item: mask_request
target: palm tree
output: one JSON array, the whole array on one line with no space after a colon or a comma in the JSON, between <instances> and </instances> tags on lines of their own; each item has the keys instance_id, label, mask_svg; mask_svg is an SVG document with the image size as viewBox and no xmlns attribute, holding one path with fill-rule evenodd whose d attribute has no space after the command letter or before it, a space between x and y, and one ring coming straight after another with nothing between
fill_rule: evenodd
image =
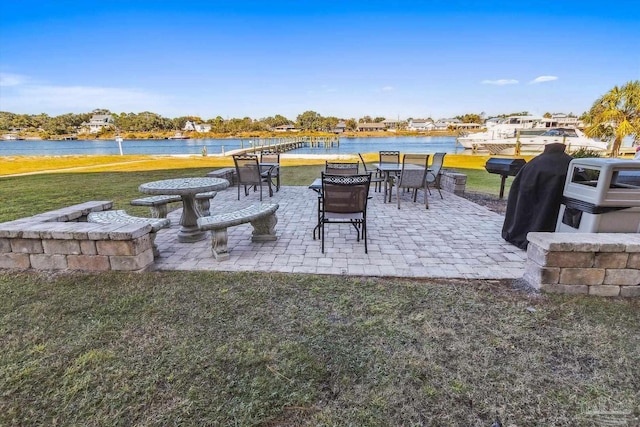
<instances>
[{"instance_id":1,"label":"palm tree","mask_svg":"<svg viewBox=\"0 0 640 427\"><path fill-rule=\"evenodd\" d=\"M634 135L636 145L640 139L640 80L628 82L621 87L616 86L607 93L594 102L589 112L585 115L584 119L587 124L585 132L588 136L604 139L613 140L611 151L611 157L617 157L619 152L622 141L627 135Z\"/></svg>"}]
</instances>

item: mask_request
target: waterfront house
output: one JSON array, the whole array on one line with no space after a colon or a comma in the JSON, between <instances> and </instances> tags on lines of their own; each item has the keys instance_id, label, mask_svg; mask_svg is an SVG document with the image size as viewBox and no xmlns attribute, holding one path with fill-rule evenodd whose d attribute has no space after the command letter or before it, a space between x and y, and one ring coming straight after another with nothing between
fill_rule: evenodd
<instances>
[{"instance_id":1,"label":"waterfront house","mask_svg":"<svg viewBox=\"0 0 640 427\"><path fill-rule=\"evenodd\" d=\"M193 121L187 121L184 126L183 129L185 131L193 131L203 133L211 131L212 126L210 124L202 123L196 123Z\"/></svg>"},{"instance_id":2,"label":"waterfront house","mask_svg":"<svg viewBox=\"0 0 640 427\"><path fill-rule=\"evenodd\" d=\"M438 119L435 123L435 130L443 130L456 129L460 126L457 126L462 123L461 120L454 118L441 118L443 119Z\"/></svg>"},{"instance_id":3,"label":"waterfront house","mask_svg":"<svg viewBox=\"0 0 640 427\"><path fill-rule=\"evenodd\" d=\"M336 125L331 131L334 133L338 134L339 133L344 133L346 129L346 123L343 121L341 121L336 124Z\"/></svg>"},{"instance_id":4,"label":"waterfront house","mask_svg":"<svg viewBox=\"0 0 640 427\"><path fill-rule=\"evenodd\" d=\"M382 131L386 130L385 124L381 122L379 123L358 123L357 127L357 131L359 132L366 131Z\"/></svg>"},{"instance_id":5,"label":"waterfront house","mask_svg":"<svg viewBox=\"0 0 640 427\"><path fill-rule=\"evenodd\" d=\"M99 132L105 128L111 128L115 127L115 120L111 114L94 114L88 123L86 122L82 123L81 127L89 130L89 133L94 134Z\"/></svg>"},{"instance_id":6,"label":"waterfront house","mask_svg":"<svg viewBox=\"0 0 640 427\"><path fill-rule=\"evenodd\" d=\"M432 120L428 119L409 119L407 127L407 130L416 131L429 131L434 130L435 126Z\"/></svg>"},{"instance_id":7,"label":"waterfront house","mask_svg":"<svg viewBox=\"0 0 640 427\"><path fill-rule=\"evenodd\" d=\"M284 124L286 125L281 125L274 128L274 131L277 132L289 132L300 131L294 125L288 124Z\"/></svg>"},{"instance_id":8,"label":"waterfront house","mask_svg":"<svg viewBox=\"0 0 640 427\"><path fill-rule=\"evenodd\" d=\"M402 122L398 120L386 119L385 120L381 122L384 124L386 129L389 130L395 130L400 128L401 123Z\"/></svg>"}]
</instances>

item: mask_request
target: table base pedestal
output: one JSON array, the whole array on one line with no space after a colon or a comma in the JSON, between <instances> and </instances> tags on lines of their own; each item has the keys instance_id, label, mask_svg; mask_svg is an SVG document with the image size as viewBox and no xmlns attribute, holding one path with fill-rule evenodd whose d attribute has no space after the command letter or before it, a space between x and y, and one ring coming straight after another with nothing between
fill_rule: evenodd
<instances>
[{"instance_id":1,"label":"table base pedestal","mask_svg":"<svg viewBox=\"0 0 640 427\"><path fill-rule=\"evenodd\" d=\"M182 227L177 236L178 241L184 243L191 243L199 241L206 239L207 235L206 236L206 231L202 231L197 228L199 227L192 228Z\"/></svg>"}]
</instances>

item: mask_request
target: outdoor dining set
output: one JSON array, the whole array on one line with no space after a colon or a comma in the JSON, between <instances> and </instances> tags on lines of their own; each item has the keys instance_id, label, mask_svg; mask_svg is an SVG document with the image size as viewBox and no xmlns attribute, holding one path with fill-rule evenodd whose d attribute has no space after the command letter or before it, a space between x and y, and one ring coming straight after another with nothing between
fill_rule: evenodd
<instances>
[{"instance_id":1,"label":"outdoor dining set","mask_svg":"<svg viewBox=\"0 0 640 427\"><path fill-rule=\"evenodd\" d=\"M358 242L362 238L367 254L367 202L370 198L369 189L372 183L376 192L383 190L384 203L391 202L394 186L396 190L397 205L399 210L401 198L400 191L412 191L413 202L417 202L417 192L422 189L425 206L428 210L428 195L431 186L437 190L441 198L440 185L440 176L445 153L436 153L429 165L430 154L404 154L401 162L401 153L397 151L379 151L379 162L373 164L375 171L369 170L365 161L361 154L358 155L362 164L362 173L360 169L360 162L326 162L324 172L308 187L318 192L318 222L314 230L314 240L317 233L322 241L322 250L324 254L325 224L332 223L351 223L356 230Z\"/></svg>"},{"instance_id":2,"label":"outdoor dining set","mask_svg":"<svg viewBox=\"0 0 640 427\"><path fill-rule=\"evenodd\" d=\"M144 183L139 186L139 191L149 196L133 200L131 205L148 206L151 211L151 218L132 217L124 211L113 211L94 215L88 219L94 222L140 223L145 222L152 227L152 240L159 229L169 226L167 215L167 204L174 202L182 202L182 210L177 240L181 243L196 242L207 238L207 232L211 231L212 253L216 260L229 259L227 228L249 222L253 226L252 241L268 241L278 239L275 232L277 203L263 202L263 186L270 197L280 190L280 153L266 151L259 154L239 154L233 156L235 171L234 180L237 186L237 200L243 191L246 198L252 189L258 196L260 202L240 209L218 210L215 215L210 214L210 203L218 192L231 186L229 180L215 177L189 177L168 179ZM319 237L323 254L325 249L325 225L332 223L345 223L353 226L357 234L357 241L363 240L367 254L367 201L371 199L370 188L382 194L384 203L391 203L395 187L398 210L400 209L401 191L411 191L412 200L416 203L418 191L422 189L425 207L429 208L428 195L432 188L440 193L440 174L445 153L436 153L429 164L430 154L402 154L398 151L379 151L379 161L370 170L360 153L358 161L326 161L324 169L308 187L317 193L317 223L313 231L314 240ZM156 257L158 252L154 245Z\"/></svg>"}]
</instances>

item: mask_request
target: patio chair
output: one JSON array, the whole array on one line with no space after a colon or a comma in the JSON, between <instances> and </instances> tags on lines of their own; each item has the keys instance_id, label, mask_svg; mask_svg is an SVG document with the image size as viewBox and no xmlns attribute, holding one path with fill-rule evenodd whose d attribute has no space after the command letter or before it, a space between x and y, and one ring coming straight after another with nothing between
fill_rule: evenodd
<instances>
[{"instance_id":1,"label":"patio chair","mask_svg":"<svg viewBox=\"0 0 640 427\"><path fill-rule=\"evenodd\" d=\"M280 153L272 151L263 151L260 155L260 163L268 163L277 164L277 166L261 165L261 173L270 172L271 180L275 179L275 183L271 183L275 185L276 191L279 191L280 187L280 165L279 167L280 159Z\"/></svg>"},{"instance_id":2,"label":"patio chair","mask_svg":"<svg viewBox=\"0 0 640 427\"><path fill-rule=\"evenodd\" d=\"M390 185L390 200L393 190L393 186L397 187L396 193L398 208L400 210L400 199L401 201L400 189L413 190L413 201L416 202L418 189L423 189L425 206L428 210L428 199L427 195L428 191L426 179L429 154L404 154L401 171L398 176L392 177Z\"/></svg>"},{"instance_id":3,"label":"patio chair","mask_svg":"<svg viewBox=\"0 0 640 427\"><path fill-rule=\"evenodd\" d=\"M319 222L321 238L322 253L324 253L325 243L325 225L331 223L347 223L353 225L357 233L357 241L364 240L365 252L368 253L367 240L367 207L368 195L371 179L371 174L357 175L328 175L321 172L322 186L322 202L319 206L320 211Z\"/></svg>"},{"instance_id":4,"label":"patio chair","mask_svg":"<svg viewBox=\"0 0 640 427\"><path fill-rule=\"evenodd\" d=\"M359 162L332 162L326 161L325 166L325 173L331 175L354 175L358 174L359 170Z\"/></svg>"},{"instance_id":5,"label":"patio chair","mask_svg":"<svg viewBox=\"0 0 640 427\"><path fill-rule=\"evenodd\" d=\"M374 185L374 189L379 192L381 188L382 183L384 183L384 177L379 174L373 175L373 171L368 169L364 160L364 159L360 153L358 153L358 155L362 162L365 174L366 173L371 173L372 175L371 181Z\"/></svg>"},{"instance_id":6,"label":"patio chair","mask_svg":"<svg viewBox=\"0 0 640 427\"><path fill-rule=\"evenodd\" d=\"M400 151L379 151L379 163L400 163Z\"/></svg>"},{"instance_id":7,"label":"patio chair","mask_svg":"<svg viewBox=\"0 0 640 427\"><path fill-rule=\"evenodd\" d=\"M244 187L245 196L248 196L248 189L253 187L255 192L258 186L260 189L260 201L262 201L262 187L263 183L267 183L269 191L269 195L272 196L273 192L271 185L272 179L269 171L265 172L261 172L257 156L252 154L244 154L242 155L235 155L233 156L238 182L238 200L240 200L240 186Z\"/></svg>"},{"instance_id":8,"label":"patio chair","mask_svg":"<svg viewBox=\"0 0 640 427\"><path fill-rule=\"evenodd\" d=\"M439 153L435 153L433 156L432 162L427 173L426 181L427 183L427 189L429 190L429 194L431 194L429 188L432 184L437 190L442 200L443 198L440 183L441 179L443 160L446 154L446 153L441 152Z\"/></svg>"}]
</instances>

